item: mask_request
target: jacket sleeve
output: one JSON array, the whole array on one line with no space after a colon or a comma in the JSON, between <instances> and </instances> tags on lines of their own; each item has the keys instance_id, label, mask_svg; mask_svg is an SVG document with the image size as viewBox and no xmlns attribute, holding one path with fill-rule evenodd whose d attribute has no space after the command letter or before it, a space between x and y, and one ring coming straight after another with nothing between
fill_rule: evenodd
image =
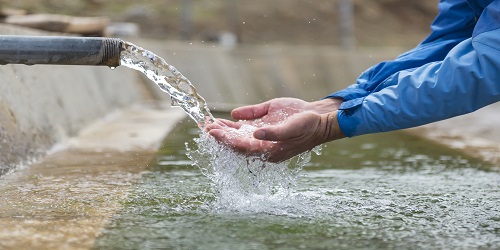
<instances>
[{"instance_id":1,"label":"jacket sleeve","mask_svg":"<svg viewBox=\"0 0 500 250\"><path fill-rule=\"evenodd\" d=\"M340 126L345 135L349 137L364 134L407 128L421 125L468 113L500 100L500 0L496 0L485 8L479 18L471 36L458 44L446 54L442 60L432 60L423 65L394 72L389 76L372 88L368 94L360 100L356 107L341 108L338 117ZM446 37L445 32L440 36L434 33L430 37Z\"/></svg>"},{"instance_id":2,"label":"jacket sleeve","mask_svg":"<svg viewBox=\"0 0 500 250\"><path fill-rule=\"evenodd\" d=\"M343 90L331 94L326 98L342 98L344 101L340 108L345 109L354 108L361 104L364 98L371 93L377 90L379 85L387 78L397 72L408 69L418 67L430 62L441 61L452 48L462 41L471 37L475 22L475 14L470 7L466 0L444 0L439 3L439 13L431 26L432 31L430 35L415 48L399 56L393 60L380 63L363 72L354 84Z\"/></svg>"}]
</instances>

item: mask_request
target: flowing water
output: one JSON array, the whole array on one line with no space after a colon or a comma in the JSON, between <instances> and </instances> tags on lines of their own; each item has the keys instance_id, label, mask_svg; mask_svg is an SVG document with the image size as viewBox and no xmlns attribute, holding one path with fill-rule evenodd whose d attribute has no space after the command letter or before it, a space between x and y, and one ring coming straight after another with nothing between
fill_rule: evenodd
<instances>
[{"instance_id":1,"label":"flowing water","mask_svg":"<svg viewBox=\"0 0 500 250\"><path fill-rule=\"evenodd\" d=\"M115 216L94 245L96 249L500 249L500 174L494 167L477 160L465 157L454 151L402 133L387 133L343 140L330 143L322 149L322 156L311 155L312 159L301 168L277 175L257 166L225 177L246 181L240 185L228 181L236 186L234 194L221 197L220 192L227 192L213 178L213 169L199 169L187 155L195 153L200 145L192 140L202 140L197 127L190 121L185 121L169 135L157 158L156 165L137 184L132 194L123 204L123 210ZM261 177L269 175L273 177L292 176L290 181L274 181ZM263 181L275 186L273 190L264 189L260 185ZM187 149L183 142L190 142Z\"/></svg>"},{"instance_id":2,"label":"flowing water","mask_svg":"<svg viewBox=\"0 0 500 250\"><path fill-rule=\"evenodd\" d=\"M172 106L179 106L197 123L199 127L203 127L205 123L213 120L213 117L208 108L206 102L196 91L194 87L188 79L179 72L176 68L169 64L162 58L147 50L128 42L123 42L123 51L121 52L120 65L140 71L156 84L163 91L169 94L172 102Z\"/></svg>"}]
</instances>

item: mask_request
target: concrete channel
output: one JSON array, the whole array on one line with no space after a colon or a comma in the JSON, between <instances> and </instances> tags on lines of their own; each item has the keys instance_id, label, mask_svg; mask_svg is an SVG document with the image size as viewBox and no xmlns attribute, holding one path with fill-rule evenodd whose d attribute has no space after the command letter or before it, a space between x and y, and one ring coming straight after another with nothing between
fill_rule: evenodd
<instances>
[{"instance_id":1,"label":"concrete channel","mask_svg":"<svg viewBox=\"0 0 500 250\"><path fill-rule=\"evenodd\" d=\"M117 209L134 182L140 177L154 157L157 150L168 133L178 122L186 117L182 110L170 108L165 100L155 99L150 92L150 83L141 81L137 73L122 66L112 70L107 67L42 65L5 65L0 67L0 219L2 226L0 230L0 249L90 249L96 237ZM30 35L61 35L8 26L0 26L1 34Z\"/></svg>"},{"instance_id":2,"label":"concrete channel","mask_svg":"<svg viewBox=\"0 0 500 250\"><path fill-rule=\"evenodd\" d=\"M171 129L186 116L180 109L168 106L169 98L148 80L132 70L121 67L112 70L106 67L74 66L6 65L0 67L0 196L0 249L90 249L103 228L120 206L136 180L146 171L160 145ZM133 43L159 54L192 81L200 94L206 98L211 110L228 110L235 106L263 101L274 97L289 96L312 100L320 98L351 83L363 69L381 60L392 58L403 50L392 48L376 49L345 52L332 47L282 46L244 46L233 49L221 47L214 44L158 41L130 38ZM464 150L492 162L500 162L500 128L491 119L500 117L500 107L496 105L477 113L459 118L460 122L447 121L415 129L410 131ZM0 26L0 33L9 34L49 35L35 30Z\"/></svg>"}]
</instances>

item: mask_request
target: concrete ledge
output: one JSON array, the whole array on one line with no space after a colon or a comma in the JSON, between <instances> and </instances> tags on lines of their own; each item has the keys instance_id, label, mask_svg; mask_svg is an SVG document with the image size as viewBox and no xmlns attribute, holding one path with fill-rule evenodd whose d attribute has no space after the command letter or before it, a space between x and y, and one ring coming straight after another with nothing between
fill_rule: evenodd
<instances>
[{"instance_id":1,"label":"concrete ledge","mask_svg":"<svg viewBox=\"0 0 500 250\"><path fill-rule=\"evenodd\" d=\"M414 134L425 137L436 142L461 151L465 154L482 159L497 166L494 170L500 170L500 125L500 103L496 103L472 113L408 130L407 131Z\"/></svg>"},{"instance_id":2,"label":"concrete ledge","mask_svg":"<svg viewBox=\"0 0 500 250\"><path fill-rule=\"evenodd\" d=\"M0 245L0 249L91 249L96 238L114 213L121 208L121 203L126 197L134 183L148 168L158 148L170 130L187 115L180 109L156 104L155 106L138 106L115 113L97 122L47 156L41 161L0 178Z\"/></svg>"},{"instance_id":3,"label":"concrete ledge","mask_svg":"<svg viewBox=\"0 0 500 250\"><path fill-rule=\"evenodd\" d=\"M166 137L168 131L180 120L188 116L181 108L177 107L173 108L166 104L153 104L149 105L141 104L129 108L112 113L84 129L79 133L77 137L68 140L68 146L74 150L95 152L106 151L132 152L141 151L150 151L154 152L161 146L162 138Z\"/></svg>"}]
</instances>

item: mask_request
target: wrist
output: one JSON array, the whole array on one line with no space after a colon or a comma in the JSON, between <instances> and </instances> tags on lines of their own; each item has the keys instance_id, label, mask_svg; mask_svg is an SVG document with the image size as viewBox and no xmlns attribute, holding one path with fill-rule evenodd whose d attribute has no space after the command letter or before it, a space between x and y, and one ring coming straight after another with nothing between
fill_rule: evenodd
<instances>
[{"instance_id":1,"label":"wrist","mask_svg":"<svg viewBox=\"0 0 500 250\"><path fill-rule=\"evenodd\" d=\"M344 99L338 98L327 98L317 101L311 102L312 107L311 109L316 112L320 114L323 114L335 111L339 108L343 100Z\"/></svg>"},{"instance_id":2,"label":"wrist","mask_svg":"<svg viewBox=\"0 0 500 250\"><path fill-rule=\"evenodd\" d=\"M326 126L325 130L326 130L325 142L327 142L347 137L343 134L343 133L338 122L338 112L336 109L335 111L326 113L325 116L325 122Z\"/></svg>"}]
</instances>

